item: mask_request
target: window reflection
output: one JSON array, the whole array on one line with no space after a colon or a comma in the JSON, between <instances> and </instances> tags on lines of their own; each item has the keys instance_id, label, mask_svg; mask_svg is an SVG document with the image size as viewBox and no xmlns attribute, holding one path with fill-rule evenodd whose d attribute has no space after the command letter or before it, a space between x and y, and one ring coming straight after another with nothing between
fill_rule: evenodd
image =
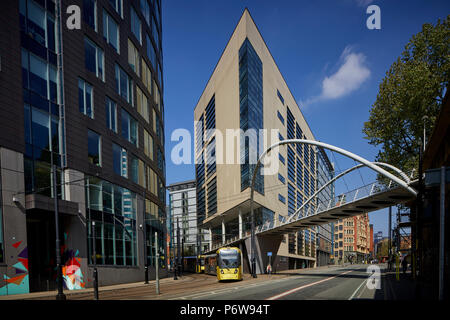
<instances>
[{"instance_id":1,"label":"window reflection","mask_svg":"<svg viewBox=\"0 0 450 320\"><path fill-rule=\"evenodd\" d=\"M86 187L89 226L95 220L96 227L95 234L96 242L97 264L114 265L127 265L131 266L137 264L136 233L136 219L137 201L136 194L126 189L94 177L88 177ZM90 263L93 263L93 235L90 230L89 237Z\"/></svg>"}]
</instances>

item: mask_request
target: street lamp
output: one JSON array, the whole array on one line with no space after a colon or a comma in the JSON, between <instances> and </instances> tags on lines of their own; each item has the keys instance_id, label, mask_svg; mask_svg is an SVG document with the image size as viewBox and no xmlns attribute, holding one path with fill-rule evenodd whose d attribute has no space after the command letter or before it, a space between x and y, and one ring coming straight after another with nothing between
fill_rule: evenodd
<instances>
[{"instance_id":1,"label":"street lamp","mask_svg":"<svg viewBox=\"0 0 450 320\"><path fill-rule=\"evenodd\" d=\"M56 238L56 253L57 275L57 284L58 292L56 296L56 300L66 300L66 296L63 292L63 281L62 272L61 253L59 225L58 197L57 188L57 177L56 179L57 172L56 165L53 165L53 185L54 207L55 220Z\"/></svg>"},{"instance_id":2,"label":"street lamp","mask_svg":"<svg viewBox=\"0 0 450 320\"><path fill-rule=\"evenodd\" d=\"M140 225L141 229L143 233L144 243L143 247L144 251L144 257L145 261L144 270L145 268L144 275L145 280L144 284L148 284L148 262L147 249L147 245L146 220L146 204L145 189L143 192L143 225Z\"/></svg>"},{"instance_id":3,"label":"street lamp","mask_svg":"<svg viewBox=\"0 0 450 320\"><path fill-rule=\"evenodd\" d=\"M93 261L94 267L93 271L94 279L94 298L95 300L99 300L98 291L98 276L96 260L96 246L95 227L95 221L92 221L91 223L92 227L93 245L93 257L94 257Z\"/></svg>"},{"instance_id":4,"label":"street lamp","mask_svg":"<svg viewBox=\"0 0 450 320\"><path fill-rule=\"evenodd\" d=\"M144 284L148 284L148 265L147 246L146 228L145 219L145 211L144 214L144 224L140 224L139 226L143 234L144 242L143 240L144 259L145 263L144 264L144 270L145 268L144 275L145 280Z\"/></svg>"}]
</instances>

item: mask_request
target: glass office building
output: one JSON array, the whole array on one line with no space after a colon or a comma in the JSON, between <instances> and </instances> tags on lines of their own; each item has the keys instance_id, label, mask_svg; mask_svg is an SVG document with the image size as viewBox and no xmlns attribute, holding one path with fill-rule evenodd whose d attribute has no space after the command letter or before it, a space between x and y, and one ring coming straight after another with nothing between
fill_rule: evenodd
<instances>
[{"instance_id":1,"label":"glass office building","mask_svg":"<svg viewBox=\"0 0 450 320\"><path fill-rule=\"evenodd\" d=\"M20 0L2 2L1 7L4 18L0 19L2 48L9 48L0 52L2 66L0 73L2 83L0 105L1 118L0 141L2 188L10 190L3 196L0 226L0 262L9 267L0 271L1 279L16 279L0 284L0 295L52 289L55 285L55 251L54 196L58 197L63 264L77 272L63 277L67 289L82 288L93 285L87 279L94 261L99 269L100 285L139 281L144 278L144 265L155 266L155 255L159 251L161 271L165 273L166 245L164 123L161 0L83 0L78 2L81 13L81 29L69 29L66 24L66 8L74 3L63 0ZM94 241L96 250L95 262L93 252ZM155 247L155 235L160 245ZM56 178L52 171L56 165ZM150 267L150 277L154 276Z\"/></svg>"},{"instance_id":2,"label":"glass office building","mask_svg":"<svg viewBox=\"0 0 450 320\"><path fill-rule=\"evenodd\" d=\"M205 87L194 110L195 130L195 151L198 213L201 226L210 232L210 250L226 245L240 246L243 252L245 272L249 272L250 233L251 229L250 188L253 172L259 155L274 142L286 139L306 139L315 140L314 136L249 12L245 9ZM269 169L275 164L278 169L272 174L263 175L261 171L257 172L255 183L254 203L255 225L257 229L268 228L286 220L295 213L309 197L333 176L334 172L325 152L309 145L287 145L279 148L262 168ZM263 234L258 238L259 246L273 253L274 268L278 270L318 265L317 252L324 251L329 259L332 238L329 225L324 225L323 229L313 228L288 234L280 234L265 243ZM258 272L262 272L268 258L261 254L257 263ZM320 194L322 198L330 197L334 191L331 185ZM316 200L308 204L306 210L314 211L318 204ZM224 155L220 162L213 155ZM232 147L236 154L229 153L228 145ZM227 130L231 130L233 135L227 134Z\"/></svg>"}]
</instances>

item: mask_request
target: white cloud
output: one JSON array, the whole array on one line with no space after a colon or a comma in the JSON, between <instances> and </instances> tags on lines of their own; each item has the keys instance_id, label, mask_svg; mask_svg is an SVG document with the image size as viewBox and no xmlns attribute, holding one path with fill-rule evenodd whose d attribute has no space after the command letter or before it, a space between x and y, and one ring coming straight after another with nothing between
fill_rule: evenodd
<instances>
[{"instance_id":1,"label":"white cloud","mask_svg":"<svg viewBox=\"0 0 450 320\"><path fill-rule=\"evenodd\" d=\"M340 67L334 74L325 77L322 82L322 91L320 95L308 99L301 104L305 106L319 101L337 99L345 96L356 90L367 80L371 73L365 64L366 56L361 53L354 53L349 45L344 50L340 58Z\"/></svg>"}]
</instances>

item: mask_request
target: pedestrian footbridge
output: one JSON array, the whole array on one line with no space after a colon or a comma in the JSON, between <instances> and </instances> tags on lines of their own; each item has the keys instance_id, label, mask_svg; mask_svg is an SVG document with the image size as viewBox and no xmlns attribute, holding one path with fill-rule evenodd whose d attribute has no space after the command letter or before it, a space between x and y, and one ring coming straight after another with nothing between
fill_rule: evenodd
<instances>
[{"instance_id":1,"label":"pedestrian footbridge","mask_svg":"<svg viewBox=\"0 0 450 320\"><path fill-rule=\"evenodd\" d=\"M337 196L333 199L329 199L327 203L318 203L315 209L307 203L317 203L318 199L313 196L307 200L302 207L289 217L282 216L278 220L274 215L274 219L266 221L261 225L255 228L256 235L261 236L273 236L282 235L299 231L314 226L325 224L346 218L382 209L393 206L413 200L416 197L406 189L393 182L384 184L377 181ZM217 244L211 248L211 252L221 247L234 245L249 238L251 234L248 232L242 235L242 237L237 236L222 243ZM417 184L417 180L409 180L409 185L414 186Z\"/></svg>"},{"instance_id":2,"label":"pedestrian footbridge","mask_svg":"<svg viewBox=\"0 0 450 320\"><path fill-rule=\"evenodd\" d=\"M272 150L282 145L293 144L307 144L327 149L353 159L358 164L340 173L324 184L291 215L281 215L275 214L271 220L266 220L260 225L254 227L254 238L250 232L242 233L235 237L210 246L209 252L214 252L218 247L244 244L248 257L248 261L253 261L252 272L257 273L262 273L267 262L267 252L277 252L284 234L290 233L347 218L407 202L416 198L417 192L415 188L418 183L413 171L408 174L389 164L369 161L346 150L317 141L300 139L292 139L278 142L268 148L259 158L254 170L251 188L251 196L248 204L253 218L255 172L259 170L262 158ZM376 181L326 200L318 195L327 187L343 176L362 167L367 167L379 173Z\"/></svg>"}]
</instances>

